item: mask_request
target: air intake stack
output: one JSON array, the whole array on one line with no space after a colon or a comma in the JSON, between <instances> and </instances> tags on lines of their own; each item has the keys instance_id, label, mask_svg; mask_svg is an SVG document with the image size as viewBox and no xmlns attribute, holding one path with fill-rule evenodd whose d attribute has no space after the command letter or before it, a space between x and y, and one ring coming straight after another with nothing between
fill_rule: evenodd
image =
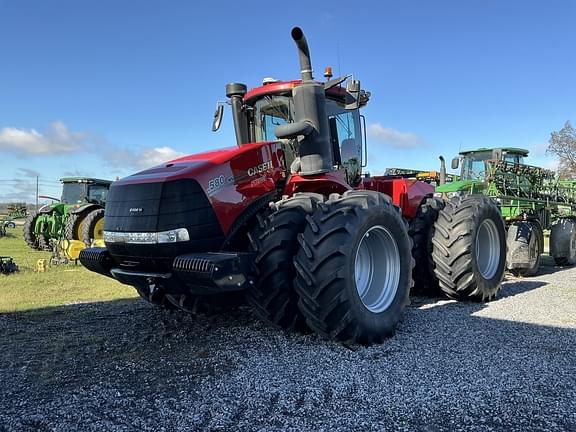
<instances>
[{"instance_id":1,"label":"air intake stack","mask_svg":"<svg viewBox=\"0 0 576 432\"><path fill-rule=\"evenodd\" d=\"M300 174L304 176L324 173L333 170L333 157L332 148L329 136L329 127L326 112L326 102L324 85L313 80L311 63L308 45L302 30L298 27L294 27L290 33L298 48L302 83L293 89L293 99L295 111L295 118L293 123L278 126L274 132L279 139L302 137L299 142L299 151L301 167Z\"/></svg>"}]
</instances>

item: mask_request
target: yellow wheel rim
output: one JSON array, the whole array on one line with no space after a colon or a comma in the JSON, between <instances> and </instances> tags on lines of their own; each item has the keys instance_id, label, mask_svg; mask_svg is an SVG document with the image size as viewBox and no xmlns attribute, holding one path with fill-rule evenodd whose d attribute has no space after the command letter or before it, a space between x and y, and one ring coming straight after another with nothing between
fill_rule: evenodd
<instances>
[{"instance_id":1,"label":"yellow wheel rim","mask_svg":"<svg viewBox=\"0 0 576 432\"><path fill-rule=\"evenodd\" d=\"M81 222L79 223L75 232L74 239L77 240L82 238L82 235L86 217L84 216L83 215Z\"/></svg>"},{"instance_id":2,"label":"yellow wheel rim","mask_svg":"<svg viewBox=\"0 0 576 432\"><path fill-rule=\"evenodd\" d=\"M96 223L94 228L93 237L96 241L103 238L104 218L102 216Z\"/></svg>"}]
</instances>

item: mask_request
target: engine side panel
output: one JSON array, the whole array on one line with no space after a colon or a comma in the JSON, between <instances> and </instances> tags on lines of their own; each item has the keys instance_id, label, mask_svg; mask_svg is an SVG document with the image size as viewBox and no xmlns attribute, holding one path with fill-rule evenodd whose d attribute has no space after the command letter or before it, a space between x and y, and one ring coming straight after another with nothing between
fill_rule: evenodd
<instances>
[{"instance_id":1,"label":"engine side panel","mask_svg":"<svg viewBox=\"0 0 576 432\"><path fill-rule=\"evenodd\" d=\"M395 177L377 176L376 177L364 178L362 184L363 188L369 190L373 190L381 192L391 197L394 204L401 208L403 217L409 220L415 217L418 208L425 197L434 193L434 186L424 182L415 180Z\"/></svg>"}]
</instances>

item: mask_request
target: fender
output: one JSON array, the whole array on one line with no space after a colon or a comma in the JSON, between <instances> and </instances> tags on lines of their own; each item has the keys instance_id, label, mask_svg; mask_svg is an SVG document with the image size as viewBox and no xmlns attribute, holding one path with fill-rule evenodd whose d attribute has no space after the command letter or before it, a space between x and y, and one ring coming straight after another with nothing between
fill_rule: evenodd
<instances>
[{"instance_id":1,"label":"fender","mask_svg":"<svg viewBox=\"0 0 576 432\"><path fill-rule=\"evenodd\" d=\"M85 204L76 206L69 208L67 213L70 214L78 214L89 210L90 211L97 209L104 208L104 207L98 204L88 203L90 204Z\"/></svg>"}]
</instances>

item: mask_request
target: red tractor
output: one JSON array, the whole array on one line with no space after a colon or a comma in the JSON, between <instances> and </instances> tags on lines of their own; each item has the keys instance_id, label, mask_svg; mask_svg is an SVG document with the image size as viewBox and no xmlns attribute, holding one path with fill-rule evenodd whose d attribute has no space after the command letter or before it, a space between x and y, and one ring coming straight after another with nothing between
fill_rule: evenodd
<instances>
[{"instance_id":1,"label":"red tractor","mask_svg":"<svg viewBox=\"0 0 576 432\"><path fill-rule=\"evenodd\" d=\"M434 187L426 183L394 176L367 177L362 175L366 146L364 120L359 111L371 95L360 88L360 82L343 77L322 82L314 81L306 38L298 27L291 31L300 56L301 81L267 81L260 87L247 91L246 85L234 83L226 85L238 146L184 157L113 182L110 189L105 212L104 240L107 247L82 250L80 260L87 268L135 287L142 297L155 304L192 311L199 301L215 304L228 301L231 293L242 291L259 317L287 329L303 329L307 326L327 338L371 344L392 334L408 302L414 273L432 280L454 298L491 298L500 285L504 271L505 249L504 225L497 208L490 200L475 196L455 197L448 202L433 198ZM222 120L222 105L216 111L213 130L217 130Z\"/></svg>"}]
</instances>

